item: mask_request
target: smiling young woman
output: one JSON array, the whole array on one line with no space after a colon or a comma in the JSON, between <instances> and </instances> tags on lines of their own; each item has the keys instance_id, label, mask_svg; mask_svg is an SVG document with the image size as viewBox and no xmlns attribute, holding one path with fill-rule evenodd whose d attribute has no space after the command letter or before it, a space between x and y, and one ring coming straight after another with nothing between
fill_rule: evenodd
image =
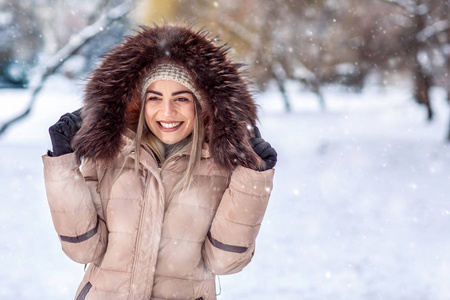
<instances>
[{"instance_id":1,"label":"smiling young woman","mask_svg":"<svg viewBox=\"0 0 450 300\"><path fill-rule=\"evenodd\" d=\"M262 139L256 126L256 108L247 83L236 64L229 59L225 48L218 46L204 33L183 25L166 25L152 28L145 27L106 55L87 83L83 111L66 114L49 129L53 149L43 156L46 191L54 224L64 251L74 261L89 265L77 292L76 299L216 299L215 278L219 275L239 272L249 263L255 252L255 241L270 197L277 154L268 142Z\"/></svg>"}]
</instances>

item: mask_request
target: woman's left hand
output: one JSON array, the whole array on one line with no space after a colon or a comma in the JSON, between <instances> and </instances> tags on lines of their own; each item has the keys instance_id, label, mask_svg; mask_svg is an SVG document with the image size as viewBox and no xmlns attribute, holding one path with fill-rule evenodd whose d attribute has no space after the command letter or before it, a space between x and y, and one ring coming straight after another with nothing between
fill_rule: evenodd
<instances>
[{"instance_id":1,"label":"woman's left hand","mask_svg":"<svg viewBox=\"0 0 450 300\"><path fill-rule=\"evenodd\" d=\"M265 166L264 168L259 170L259 171L263 171L271 169L274 167L277 161L277 153L275 149L267 142L262 138L259 130L258 127L254 126L255 138L251 139L250 142L256 154L265 162Z\"/></svg>"}]
</instances>

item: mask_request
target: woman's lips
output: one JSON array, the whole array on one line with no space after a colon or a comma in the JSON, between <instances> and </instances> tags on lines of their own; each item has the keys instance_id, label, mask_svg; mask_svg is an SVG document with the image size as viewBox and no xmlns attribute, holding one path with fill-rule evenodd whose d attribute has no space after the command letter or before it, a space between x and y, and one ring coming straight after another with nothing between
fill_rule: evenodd
<instances>
[{"instance_id":1,"label":"woman's lips","mask_svg":"<svg viewBox=\"0 0 450 300\"><path fill-rule=\"evenodd\" d=\"M158 127L164 132L172 132L177 130L178 129L182 126L183 122L171 122L157 121Z\"/></svg>"}]
</instances>

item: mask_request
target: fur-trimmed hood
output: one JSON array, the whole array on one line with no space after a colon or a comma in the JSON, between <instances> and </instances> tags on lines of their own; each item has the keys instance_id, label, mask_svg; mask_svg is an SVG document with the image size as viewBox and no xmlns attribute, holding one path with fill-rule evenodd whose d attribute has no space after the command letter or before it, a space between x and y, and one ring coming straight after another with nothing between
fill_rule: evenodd
<instances>
[{"instance_id":1,"label":"fur-trimmed hood","mask_svg":"<svg viewBox=\"0 0 450 300\"><path fill-rule=\"evenodd\" d=\"M119 152L123 144L122 137L127 127L136 132L140 107L140 95L144 77L153 68L160 63L169 61L184 66L190 74L195 86L201 95L202 117L205 128L205 140L208 144L212 156L220 164L231 168L239 164L253 169L261 165L261 160L253 151L249 141L253 134L253 128L257 119L257 110L246 81L241 72L242 65L235 63L228 57L228 48L215 45L206 31L194 31L191 27L184 25L162 25L164 26L143 27L134 35L126 38L124 42L115 47L111 52L105 55L101 63L94 71L86 87L84 100L85 104L82 111L83 125L72 142L77 155L102 160L112 160Z\"/></svg>"}]
</instances>

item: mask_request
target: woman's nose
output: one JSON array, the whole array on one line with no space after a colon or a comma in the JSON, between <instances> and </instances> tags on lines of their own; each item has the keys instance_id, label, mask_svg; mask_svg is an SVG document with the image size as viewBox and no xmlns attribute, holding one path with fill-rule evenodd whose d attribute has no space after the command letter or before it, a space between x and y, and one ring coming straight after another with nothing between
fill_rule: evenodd
<instances>
[{"instance_id":1,"label":"woman's nose","mask_svg":"<svg viewBox=\"0 0 450 300\"><path fill-rule=\"evenodd\" d=\"M173 116L175 114L175 110L172 101L168 100L169 101L165 101L164 106L164 115L167 116Z\"/></svg>"}]
</instances>

